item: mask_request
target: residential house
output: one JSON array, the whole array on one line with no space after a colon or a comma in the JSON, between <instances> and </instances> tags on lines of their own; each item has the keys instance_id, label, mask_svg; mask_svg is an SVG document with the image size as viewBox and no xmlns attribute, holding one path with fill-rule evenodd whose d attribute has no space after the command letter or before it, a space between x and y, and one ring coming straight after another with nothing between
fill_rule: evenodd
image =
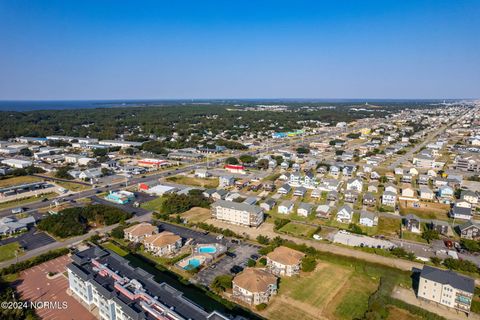
<instances>
[{"instance_id":1,"label":"residential house","mask_svg":"<svg viewBox=\"0 0 480 320\"><path fill-rule=\"evenodd\" d=\"M219 187L222 188L223 188L234 185L235 181L234 177L231 175L221 175L223 176L219 176Z\"/></svg>"},{"instance_id":2,"label":"residential house","mask_svg":"<svg viewBox=\"0 0 480 320\"><path fill-rule=\"evenodd\" d=\"M394 193L390 191L385 191L382 196L382 205L393 207L395 207L396 203L396 193Z\"/></svg>"},{"instance_id":3,"label":"residential house","mask_svg":"<svg viewBox=\"0 0 480 320\"><path fill-rule=\"evenodd\" d=\"M416 216L412 214L409 214L403 218L403 223L407 230L411 232L418 233L422 232L421 231L420 226L420 219Z\"/></svg>"},{"instance_id":4,"label":"residential house","mask_svg":"<svg viewBox=\"0 0 480 320\"><path fill-rule=\"evenodd\" d=\"M331 191L327 193L327 200L330 201L337 201L339 197L339 195L337 191Z\"/></svg>"},{"instance_id":5,"label":"residential house","mask_svg":"<svg viewBox=\"0 0 480 320\"><path fill-rule=\"evenodd\" d=\"M158 227L154 226L149 223L139 223L125 229L124 230L124 238L129 241L133 242L138 243L142 242L145 237L155 234L158 232Z\"/></svg>"},{"instance_id":6,"label":"residential house","mask_svg":"<svg viewBox=\"0 0 480 320\"><path fill-rule=\"evenodd\" d=\"M363 183L361 179L356 178L354 179L350 179L347 181L346 190L355 190L359 192L361 192L363 187Z\"/></svg>"},{"instance_id":7,"label":"residential house","mask_svg":"<svg viewBox=\"0 0 480 320\"><path fill-rule=\"evenodd\" d=\"M316 210L316 217L327 219L331 218L330 217L331 207L327 205L319 205Z\"/></svg>"},{"instance_id":8,"label":"residential house","mask_svg":"<svg viewBox=\"0 0 480 320\"><path fill-rule=\"evenodd\" d=\"M378 186L379 185L375 184L372 183L368 185L367 191L371 193L375 193L374 194L378 192Z\"/></svg>"},{"instance_id":9,"label":"residential house","mask_svg":"<svg viewBox=\"0 0 480 320\"><path fill-rule=\"evenodd\" d=\"M270 198L268 199L267 199L263 202L260 205L260 207L266 211L268 211L272 210L276 203L276 201L274 199Z\"/></svg>"},{"instance_id":10,"label":"residential house","mask_svg":"<svg viewBox=\"0 0 480 320\"><path fill-rule=\"evenodd\" d=\"M360 218L359 223L364 226L371 227L376 226L378 223L378 217L375 213L367 211L362 210L360 213Z\"/></svg>"},{"instance_id":11,"label":"residential house","mask_svg":"<svg viewBox=\"0 0 480 320\"><path fill-rule=\"evenodd\" d=\"M478 240L480 239L480 224L476 224L478 223L471 221L469 221L459 226L458 229L460 232L460 237L465 239Z\"/></svg>"},{"instance_id":12,"label":"residential house","mask_svg":"<svg viewBox=\"0 0 480 320\"><path fill-rule=\"evenodd\" d=\"M430 201L434 200L435 194L429 187L423 185L419 187L420 193L420 199Z\"/></svg>"},{"instance_id":13,"label":"residential house","mask_svg":"<svg viewBox=\"0 0 480 320\"><path fill-rule=\"evenodd\" d=\"M297 213L299 216L308 217L308 215L312 212L313 208L313 205L309 203L306 203L302 202L298 205L297 212Z\"/></svg>"},{"instance_id":14,"label":"residential house","mask_svg":"<svg viewBox=\"0 0 480 320\"><path fill-rule=\"evenodd\" d=\"M299 188L295 188L294 193L293 195L296 196L304 197L306 193L307 189L304 187L297 187Z\"/></svg>"},{"instance_id":15,"label":"residential house","mask_svg":"<svg viewBox=\"0 0 480 320\"><path fill-rule=\"evenodd\" d=\"M278 189L277 193L280 194L284 194L284 195L289 193L292 189L290 185L289 184L285 184L283 185Z\"/></svg>"},{"instance_id":16,"label":"residential house","mask_svg":"<svg viewBox=\"0 0 480 320\"><path fill-rule=\"evenodd\" d=\"M182 238L174 233L168 231L164 231L157 234L151 235L145 238L143 242L145 250L157 256L165 256L177 253L182 246Z\"/></svg>"},{"instance_id":17,"label":"residential house","mask_svg":"<svg viewBox=\"0 0 480 320\"><path fill-rule=\"evenodd\" d=\"M455 218L453 219L471 220L472 218L472 209L467 207L458 206L456 203L452 208L450 212L450 217Z\"/></svg>"},{"instance_id":18,"label":"residential house","mask_svg":"<svg viewBox=\"0 0 480 320\"><path fill-rule=\"evenodd\" d=\"M438 190L438 196L442 198L447 200L448 202L454 198L454 191L452 187L448 186L441 186Z\"/></svg>"},{"instance_id":19,"label":"residential house","mask_svg":"<svg viewBox=\"0 0 480 320\"><path fill-rule=\"evenodd\" d=\"M409 185L403 185L402 188L402 198L415 198L416 194L415 190Z\"/></svg>"},{"instance_id":20,"label":"residential house","mask_svg":"<svg viewBox=\"0 0 480 320\"><path fill-rule=\"evenodd\" d=\"M350 223L352 222L353 214L353 209L350 207L346 205L345 205L341 207L337 213L337 218L335 219L339 222L346 223Z\"/></svg>"},{"instance_id":21,"label":"residential house","mask_svg":"<svg viewBox=\"0 0 480 320\"><path fill-rule=\"evenodd\" d=\"M320 198L322 194L322 191L318 189L313 189L315 190L312 190L311 194L311 198Z\"/></svg>"},{"instance_id":22,"label":"residential house","mask_svg":"<svg viewBox=\"0 0 480 320\"><path fill-rule=\"evenodd\" d=\"M408 174L404 174L401 179L401 182L406 183L411 183L413 179L412 175Z\"/></svg>"},{"instance_id":23,"label":"residential house","mask_svg":"<svg viewBox=\"0 0 480 320\"><path fill-rule=\"evenodd\" d=\"M264 303L268 303L271 296L277 294L277 277L264 269L256 268L246 268L244 271L235 276L232 282L232 297L251 305L258 305Z\"/></svg>"},{"instance_id":24,"label":"residential house","mask_svg":"<svg viewBox=\"0 0 480 320\"><path fill-rule=\"evenodd\" d=\"M422 174L420 176L419 174L417 181L419 185L428 185L430 181L430 177L428 175Z\"/></svg>"},{"instance_id":25,"label":"residential house","mask_svg":"<svg viewBox=\"0 0 480 320\"><path fill-rule=\"evenodd\" d=\"M354 190L346 190L344 194L344 198L345 202L352 203L354 203L358 201L359 194L358 191Z\"/></svg>"},{"instance_id":26,"label":"residential house","mask_svg":"<svg viewBox=\"0 0 480 320\"><path fill-rule=\"evenodd\" d=\"M224 198L228 195L228 191L227 191L223 189L218 189L211 195L212 199L217 200L215 201L219 200L226 199Z\"/></svg>"},{"instance_id":27,"label":"residential house","mask_svg":"<svg viewBox=\"0 0 480 320\"><path fill-rule=\"evenodd\" d=\"M479 198L478 194L474 192L469 190L464 190L466 191L462 191L461 195L461 199L468 202L473 206L471 207L477 207L479 203Z\"/></svg>"},{"instance_id":28,"label":"residential house","mask_svg":"<svg viewBox=\"0 0 480 320\"><path fill-rule=\"evenodd\" d=\"M207 178L211 176L211 173L206 169L196 169L195 172L195 176L201 178Z\"/></svg>"},{"instance_id":29,"label":"residential house","mask_svg":"<svg viewBox=\"0 0 480 320\"><path fill-rule=\"evenodd\" d=\"M449 223L445 221L435 220L436 221L432 221L429 226L430 228L431 229L436 231L440 234L445 235L447 235L449 230Z\"/></svg>"},{"instance_id":30,"label":"residential house","mask_svg":"<svg viewBox=\"0 0 480 320\"><path fill-rule=\"evenodd\" d=\"M286 276L290 277L296 275L300 273L302 259L304 258L305 254L299 251L284 246L280 246L276 248L271 252L266 255L267 262L266 267L268 271L277 276Z\"/></svg>"},{"instance_id":31,"label":"residential house","mask_svg":"<svg viewBox=\"0 0 480 320\"><path fill-rule=\"evenodd\" d=\"M385 190L383 191L388 192L393 192L391 193L397 194L397 189L395 185L391 184L387 184L385 187Z\"/></svg>"},{"instance_id":32,"label":"residential house","mask_svg":"<svg viewBox=\"0 0 480 320\"><path fill-rule=\"evenodd\" d=\"M376 198L374 194L370 192L366 192L363 197L363 201L362 201L364 205L369 206L375 206L376 204Z\"/></svg>"},{"instance_id":33,"label":"residential house","mask_svg":"<svg viewBox=\"0 0 480 320\"><path fill-rule=\"evenodd\" d=\"M285 214L290 214L293 210L294 204L292 201L284 200L278 207L278 213Z\"/></svg>"}]
</instances>

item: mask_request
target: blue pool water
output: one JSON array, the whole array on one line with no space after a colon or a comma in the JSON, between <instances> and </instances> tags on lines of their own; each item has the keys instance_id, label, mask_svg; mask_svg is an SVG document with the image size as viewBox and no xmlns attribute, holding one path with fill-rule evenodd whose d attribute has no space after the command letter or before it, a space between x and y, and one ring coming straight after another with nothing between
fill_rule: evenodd
<instances>
[{"instance_id":1,"label":"blue pool water","mask_svg":"<svg viewBox=\"0 0 480 320\"><path fill-rule=\"evenodd\" d=\"M200 260L198 259L193 258L189 260L187 265L182 268L185 270L190 270L199 267L201 264Z\"/></svg>"},{"instance_id":2,"label":"blue pool water","mask_svg":"<svg viewBox=\"0 0 480 320\"><path fill-rule=\"evenodd\" d=\"M200 247L198 250L199 253L208 253L213 254L211 253L216 253L217 249L215 247L211 246L206 246L204 247Z\"/></svg>"}]
</instances>

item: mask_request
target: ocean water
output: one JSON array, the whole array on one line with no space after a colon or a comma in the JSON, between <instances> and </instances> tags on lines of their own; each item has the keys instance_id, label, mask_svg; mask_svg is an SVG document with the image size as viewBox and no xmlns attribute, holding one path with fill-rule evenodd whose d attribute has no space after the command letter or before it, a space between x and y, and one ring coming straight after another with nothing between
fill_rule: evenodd
<instances>
[{"instance_id":1,"label":"ocean water","mask_svg":"<svg viewBox=\"0 0 480 320\"><path fill-rule=\"evenodd\" d=\"M413 100L403 99L292 99L284 99L280 98L278 99L167 99L149 100L145 99L131 100L54 100L50 101L44 100L40 101L28 100L18 100L12 101L4 100L0 100L0 111L18 111L49 110L85 109L98 108L133 107L153 107L178 105L179 106L187 104L194 105L223 104L227 105L238 104L273 103L275 104L288 103L321 103L344 104L352 103L356 104L375 103L391 105L400 105L405 104L410 105L423 104L434 104L445 100L427 100L417 99ZM454 100L446 100L449 102Z\"/></svg>"}]
</instances>

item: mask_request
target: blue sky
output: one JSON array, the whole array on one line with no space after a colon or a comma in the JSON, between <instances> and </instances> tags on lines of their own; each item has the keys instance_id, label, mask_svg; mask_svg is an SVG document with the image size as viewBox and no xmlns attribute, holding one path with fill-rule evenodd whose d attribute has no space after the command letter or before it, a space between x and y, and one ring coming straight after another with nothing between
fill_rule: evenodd
<instances>
[{"instance_id":1,"label":"blue sky","mask_svg":"<svg viewBox=\"0 0 480 320\"><path fill-rule=\"evenodd\" d=\"M118 1L97 0L67 1L44 1L0 0L0 99L113 99L204 98L480 98L480 0L448 0L414 1L405 0L257 1L234 0L212 1Z\"/></svg>"}]
</instances>

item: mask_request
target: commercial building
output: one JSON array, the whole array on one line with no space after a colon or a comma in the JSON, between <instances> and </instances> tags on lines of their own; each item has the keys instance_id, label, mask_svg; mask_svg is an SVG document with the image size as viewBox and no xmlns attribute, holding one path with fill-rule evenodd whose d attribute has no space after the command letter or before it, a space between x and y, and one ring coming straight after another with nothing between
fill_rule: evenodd
<instances>
[{"instance_id":1,"label":"commercial building","mask_svg":"<svg viewBox=\"0 0 480 320\"><path fill-rule=\"evenodd\" d=\"M124 320L143 319L152 320L169 319L174 320L193 319L206 320L229 319L216 311L209 313L190 300L185 298L181 292L165 283L157 283L151 274L142 269L132 267L127 260L114 253L95 246L71 256L73 261L67 266L69 287L74 297L80 300L89 307L90 311L100 319L111 320Z\"/></svg>"},{"instance_id":2,"label":"commercial building","mask_svg":"<svg viewBox=\"0 0 480 320\"><path fill-rule=\"evenodd\" d=\"M135 193L123 190L119 191L111 191L105 198L106 200L120 204L125 204L135 200Z\"/></svg>"},{"instance_id":3,"label":"commercial building","mask_svg":"<svg viewBox=\"0 0 480 320\"><path fill-rule=\"evenodd\" d=\"M244 203L240 203L227 201L223 200L219 200L211 205L212 216L217 219L222 220L229 223L251 227L257 227L263 222L264 218L264 212L262 208L258 206Z\"/></svg>"},{"instance_id":4,"label":"commercial building","mask_svg":"<svg viewBox=\"0 0 480 320\"><path fill-rule=\"evenodd\" d=\"M124 148L135 147L139 147L144 143L142 142L125 141L117 140L103 140L99 141L100 146L101 145L104 145L112 147L119 147Z\"/></svg>"},{"instance_id":5,"label":"commercial building","mask_svg":"<svg viewBox=\"0 0 480 320\"><path fill-rule=\"evenodd\" d=\"M6 159L1 161L1 163L13 168L22 169L26 168L32 165L32 161L23 160L15 159Z\"/></svg>"},{"instance_id":6,"label":"commercial building","mask_svg":"<svg viewBox=\"0 0 480 320\"><path fill-rule=\"evenodd\" d=\"M450 270L442 270L428 266L424 266L421 272L418 289L418 298L434 302L464 312L469 313L475 287L475 283L473 279L456 273Z\"/></svg>"}]
</instances>

